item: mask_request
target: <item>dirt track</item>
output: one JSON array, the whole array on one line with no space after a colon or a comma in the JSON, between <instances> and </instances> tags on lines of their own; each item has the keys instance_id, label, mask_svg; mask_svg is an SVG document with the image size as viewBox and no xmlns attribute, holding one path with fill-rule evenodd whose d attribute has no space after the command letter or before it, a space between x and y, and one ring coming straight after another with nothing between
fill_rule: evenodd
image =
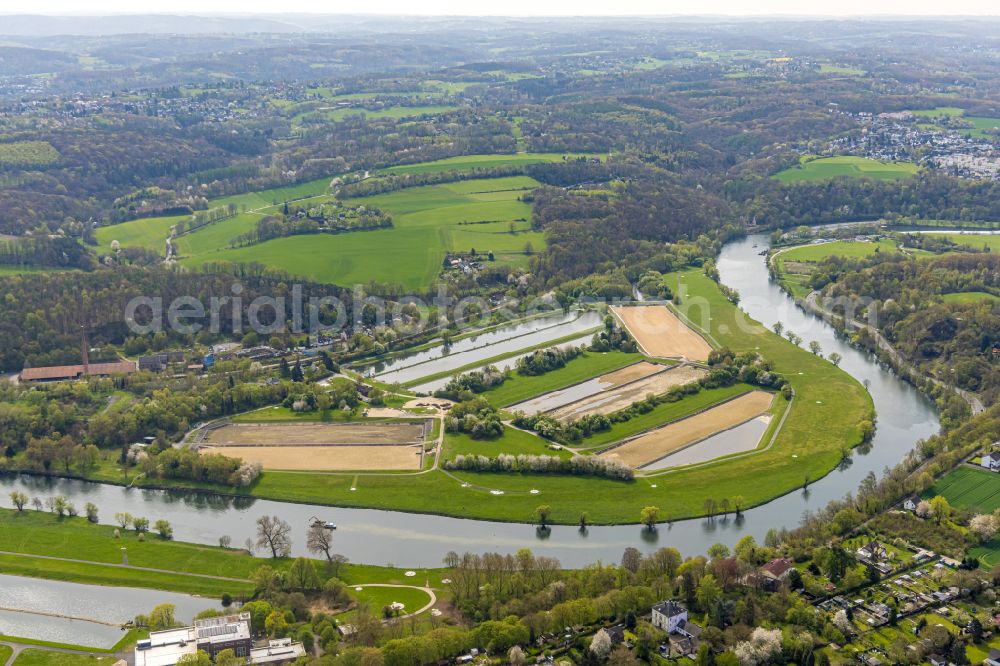
<instances>
[{"instance_id":1,"label":"dirt track","mask_svg":"<svg viewBox=\"0 0 1000 666\"><path fill-rule=\"evenodd\" d=\"M612 310L636 340L644 352L650 356L670 358L685 358L689 360L706 361L712 348L704 339L680 320L666 306L635 306L613 307Z\"/></svg>"},{"instance_id":2,"label":"dirt track","mask_svg":"<svg viewBox=\"0 0 1000 666\"><path fill-rule=\"evenodd\" d=\"M555 410L550 413L554 418L561 420L575 419L592 414L609 414L644 398L650 393L657 394L664 393L673 387L694 381L706 375L706 371L697 367L686 365L664 371L615 389L610 389L587 397Z\"/></svg>"},{"instance_id":3,"label":"dirt track","mask_svg":"<svg viewBox=\"0 0 1000 666\"><path fill-rule=\"evenodd\" d=\"M717 433L743 423L764 412L769 408L773 399L772 394L762 391L751 392L713 408L677 422L662 427L600 454L602 457L615 458L632 467L637 468L659 459L672 452Z\"/></svg>"},{"instance_id":4,"label":"dirt track","mask_svg":"<svg viewBox=\"0 0 1000 666\"><path fill-rule=\"evenodd\" d=\"M203 441L206 446L226 447L233 446L251 447L256 446L337 445L402 445L422 442L423 425L419 424L405 423L361 424L354 423L342 424L308 423L260 423L256 424L231 424L209 431Z\"/></svg>"},{"instance_id":5,"label":"dirt track","mask_svg":"<svg viewBox=\"0 0 1000 666\"><path fill-rule=\"evenodd\" d=\"M260 462L266 470L304 470L313 471L414 470L420 468L422 446L398 446L376 445L365 446L345 445L323 446L319 445L303 446L227 446L216 448L205 445L199 450L203 453L219 453L251 462Z\"/></svg>"}]
</instances>

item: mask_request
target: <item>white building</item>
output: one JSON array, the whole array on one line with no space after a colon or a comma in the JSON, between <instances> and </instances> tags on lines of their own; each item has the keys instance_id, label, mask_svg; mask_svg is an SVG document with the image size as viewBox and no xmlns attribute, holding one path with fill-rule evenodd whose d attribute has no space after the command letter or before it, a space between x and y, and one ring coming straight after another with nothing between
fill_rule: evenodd
<instances>
[{"instance_id":1,"label":"white building","mask_svg":"<svg viewBox=\"0 0 1000 666\"><path fill-rule=\"evenodd\" d=\"M688 613L687 609L677 602L672 600L666 600L658 603L652 607L652 614L651 623L656 627L670 634L676 632L678 628L682 623L686 623L688 619Z\"/></svg>"},{"instance_id":2,"label":"white building","mask_svg":"<svg viewBox=\"0 0 1000 666\"><path fill-rule=\"evenodd\" d=\"M994 471L1000 469L1000 452L991 452L993 453L986 454L982 457L981 462L982 467Z\"/></svg>"}]
</instances>

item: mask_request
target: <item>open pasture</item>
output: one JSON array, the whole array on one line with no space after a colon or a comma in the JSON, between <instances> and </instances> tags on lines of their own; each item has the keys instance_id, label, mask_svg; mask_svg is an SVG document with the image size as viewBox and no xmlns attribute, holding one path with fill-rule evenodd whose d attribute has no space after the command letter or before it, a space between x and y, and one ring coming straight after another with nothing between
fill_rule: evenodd
<instances>
[{"instance_id":1,"label":"open pasture","mask_svg":"<svg viewBox=\"0 0 1000 666\"><path fill-rule=\"evenodd\" d=\"M817 181L843 176L859 178L864 177L882 180L898 180L912 177L920 169L916 164L908 162L884 162L856 156L838 156L804 161L798 166L775 173L772 177L786 183Z\"/></svg>"},{"instance_id":2,"label":"open pasture","mask_svg":"<svg viewBox=\"0 0 1000 666\"><path fill-rule=\"evenodd\" d=\"M165 252L165 241L169 237L171 228L179 222L190 219L186 214L178 216L154 217L143 218L97 228L94 233L101 252L108 254L111 250L111 243L117 240L122 248L127 247L139 247L160 253Z\"/></svg>"},{"instance_id":3,"label":"open pasture","mask_svg":"<svg viewBox=\"0 0 1000 666\"><path fill-rule=\"evenodd\" d=\"M613 307L612 310L647 355L655 357L678 358L700 361L706 361L712 348L705 339L686 325L665 306L628 306L626 307Z\"/></svg>"},{"instance_id":4,"label":"open pasture","mask_svg":"<svg viewBox=\"0 0 1000 666\"><path fill-rule=\"evenodd\" d=\"M256 224L252 218L239 222L239 229L225 221L185 237L182 244L182 264L197 265L214 261L261 264L316 281L343 284L367 283L372 280L400 284L409 289L423 289L436 278L447 251L493 253L496 261L513 261L524 257L524 246L529 243L535 251L545 247L544 234L530 230L531 205L519 200L520 196L538 186L538 182L526 176L494 179L478 179L438 185L410 188L380 195L349 200L349 204L376 206L392 213L394 226L390 228L339 234L315 234L280 238L244 248L226 249L228 240Z\"/></svg>"},{"instance_id":5,"label":"open pasture","mask_svg":"<svg viewBox=\"0 0 1000 666\"><path fill-rule=\"evenodd\" d=\"M752 391L716 407L642 435L601 453L601 457L614 458L634 468L641 467L694 443L745 422L767 411L771 406L773 395L763 391Z\"/></svg>"},{"instance_id":6,"label":"open pasture","mask_svg":"<svg viewBox=\"0 0 1000 666\"><path fill-rule=\"evenodd\" d=\"M670 368L643 378L608 389L551 411L551 415L562 422L596 414L609 414L629 406L651 394L662 394L674 387L696 381L705 376L707 372L701 368L689 365L684 365L674 368Z\"/></svg>"}]
</instances>

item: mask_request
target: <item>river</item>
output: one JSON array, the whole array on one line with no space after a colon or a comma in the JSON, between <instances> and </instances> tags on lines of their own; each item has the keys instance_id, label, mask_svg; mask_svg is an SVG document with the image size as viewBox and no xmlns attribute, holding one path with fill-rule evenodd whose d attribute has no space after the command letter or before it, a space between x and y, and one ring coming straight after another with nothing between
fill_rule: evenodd
<instances>
[{"instance_id":1,"label":"river","mask_svg":"<svg viewBox=\"0 0 1000 666\"><path fill-rule=\"evenodd\" d=\"M154 606L164 603L174 604L177 620L189 623L197 613L210 608L219 608L219 601L166 591L88 585L59 581L28 578L0 574L0 634L63 643L108 648L115 644L124 634L119 624L134 619L137 614L148 614Z\"/></svg>"},{"instance_id":2,"label":"river","mask_svg":"<svg viewBox=\"0 0 1000 666\"><path fill-rule=\"evenodd\" d=\"M855 452L850 462L810 485L808 492L796 491L762 506L745 511L741 520L681 520L651 533L637 525L592 527L584 533L571 526L556 526L541 536L533 526L373 510L335 508L193 493L134 489L78 481L6 475L0 478L0 490L4 495L17 488L32 496L66 495L79 506L90 500L98 506L104 523L118 510L154 519L165 518L173 524L175 539L212 544L222 535L231 536L233 544L241 544L255 532L254 521L263 514L278 514L293 526L294 554L305 554L305 534L312 515L338 523L334 548L354 562L418 567L439 566L447 550L514 552L526 546L537 554L556 557L567 567L579 567L599 560L616 562L628 545L648 553L662 546L674 546L686 555L702 554L713 542L732 544L748 533L761 541L771 527L795 527L805 510L815 509L853 490L870 471L880 475L885 467L894 465L921 439L933 435L940 426L932 403L911 387L877 364L874 357L848 346L824 321L800 310L769 278L761 251L769 245L766 235L756 235L726 244L717 262L722 282L741 291L741 305L751 317L768 326L779 320L807 341L818 340L826 354L836 351L843 357L840 367L861 381L868 381L878 416L878 428L870 449Z\"/></svg>"}]
</instances>

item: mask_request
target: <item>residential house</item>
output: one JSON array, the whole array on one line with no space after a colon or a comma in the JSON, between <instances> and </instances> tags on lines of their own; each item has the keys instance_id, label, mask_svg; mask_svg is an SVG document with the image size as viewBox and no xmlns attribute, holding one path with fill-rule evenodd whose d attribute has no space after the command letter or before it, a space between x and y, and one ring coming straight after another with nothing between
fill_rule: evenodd
<instances>
[{"instance_id":1,"label":"residential house","mask_svg":"<svg viewBox=\"0 0 1000 666\"><path fill-rule=\"evenodd\" d=\"M790 576L791 572L794 568L792 561L787 558L775 558L759 568L759 574L764 587L770 589L775 589Z\"/></svg>"},{"instance_id":2,"label":"residential house","mask_svg":"<svg viewBox=\"0 0 1000 666\"><path fill-rule=\"evenodd\" d=\"M904 509L908 511L915 512L918 505L920 501L920 497L914 494L908 497L904 500L902 505Z\"/></svg>"},{"instance_id":3,"label":"residential house","mask_svg":"<svg viewBox=\"0 0 1000 666\"><path fill-rule=\"evenodd\" d=\"M857 556L861 559L869 561L874 563L883 560L888 559L888 552L884 545L874 540L860 547L856 552Z\"/></svg>"},{"instance_id":4,"label":"residential house","mask_svg":"<svg viewBox=\"0 0 1000 666\"><path fill-rule=\"evenodd\" d=\"M981 466L992 471L1000 470L1000 452L996 451L983 455L981 465Z\"/></svg>"},{"instance_id":5,"label":"residential house","mask_svg":"<svg viewBox=\"0 0 1000 666\"><path fill-rule=\"evenodd\" d=\"M692 658L697 655L700 643L700 635L703 629L698 625L688 621L681 621L674 632L670 634L669 641L671 654L676 657L687 657Z\"/></svg>"},{"instance_id":6,"label":"residential house","mask_svg":"<svg viewBox=\"0 0 1000 666\"><path fill-rule=\"evenodd\" d=\"M671 600L666 600L658 603L652 607L652 614L651 621L652 625L670 634L676 631L681 622L687 622L688 618L688 612L686 608L678 602Z\"/></svg>"},{"instance_id":7,"label":"residential house","mask_svg":"<svg viewBox=\"0 0 1000 666\"><path fill-rule=\"evenodd\" d=\"M986 659L983 662L984 666L1000 666L1000 650L995 648L991 648Z\"/></svg>"}]
</instances>

